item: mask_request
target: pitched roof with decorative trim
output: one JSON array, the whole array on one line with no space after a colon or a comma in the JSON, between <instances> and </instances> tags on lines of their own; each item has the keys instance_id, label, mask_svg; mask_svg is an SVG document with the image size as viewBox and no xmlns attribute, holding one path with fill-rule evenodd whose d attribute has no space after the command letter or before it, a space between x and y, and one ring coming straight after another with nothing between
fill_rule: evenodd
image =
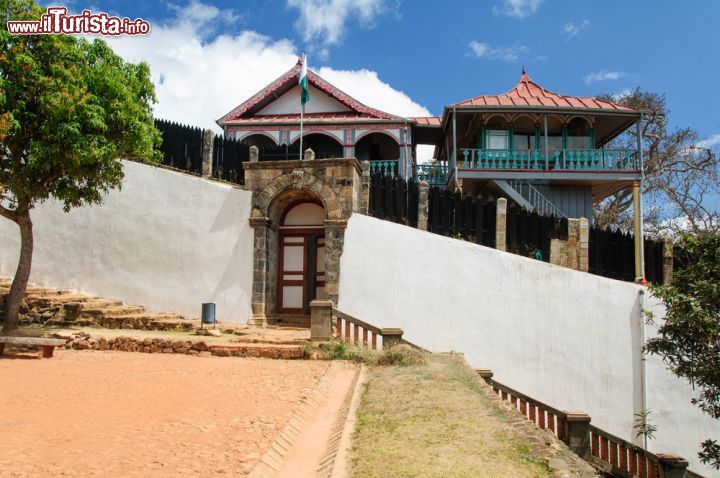
<instances>
[{"instance_id":1,"label":"pitched roof with decorative trim","mask_svg":"<svg viewBox=\"0 0 720 478\"><path fill-rule=\"evenodd\" d=\"M620 111L637 111L635 109L604 100L592 97L579 97L563 95L546 90L528 76L523 68L521 76L514 88L500 95L483 95L451 105L457 107L467 106L490 107L514 106L521 107L540 107L580 109L600 109Z\"/></svg>"},{"instance_id":2,"label":"pitched roof with decorative trim","mask_svg":"<svg viewBox=\"0 0 720 478\"><path fill-rule=\"evenodd\" d=\"M260 91L225 115L216 121L218 125L244 123L248 121L259 122L263 116L253 118L253 115L295 86L302 66L299 59L296 65ZM308 83L353 110L357 115L356 117L368 120L374 119L379 120L394 120L405 121L405 119L367 106L330 84L315 73L308 69Z\"/></svg>"},{"instance_id":3,"label":"pitched roof with decorative trim","mask_svg":"<svg viewBox=\"0 0 720 478\"><path fill-rule=\"evenodd\" d=\"M442 118L440 117L431 116L429 117L410 117L409 119L416 122L417 126L437 126L437 127L441 126Z\"/></svg>"}]
</instances>

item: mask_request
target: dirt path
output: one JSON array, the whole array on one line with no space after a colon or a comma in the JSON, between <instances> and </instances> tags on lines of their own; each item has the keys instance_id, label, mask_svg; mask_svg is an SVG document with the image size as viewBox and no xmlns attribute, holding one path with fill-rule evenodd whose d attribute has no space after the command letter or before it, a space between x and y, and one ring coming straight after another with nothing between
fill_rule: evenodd
<instances>
[{"instance_id":1,"label":"dirt path","mask_svg":"<svg viewBox=\"0 0 720 478\"><path fill-rule=\"evenodd\" d=\"M0 435L3 439L0 455L0 475L18 477L71 476L209 476L213 475L244 476L269 446L298 404L328 367L324 362L191 357L178 355L61 351L55 358L48 360L0 359L0 387L3 405L0 409Z\"/></svg>"}]
</instances>

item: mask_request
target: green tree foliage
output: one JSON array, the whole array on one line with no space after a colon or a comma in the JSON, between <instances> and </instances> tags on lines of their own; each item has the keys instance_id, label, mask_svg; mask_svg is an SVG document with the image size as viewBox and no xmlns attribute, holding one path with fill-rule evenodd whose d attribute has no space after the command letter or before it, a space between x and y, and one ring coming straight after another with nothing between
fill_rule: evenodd
<instances>
[{"instance_id":1,"label":"green tree foliage","mask_svg":"<svg viewBox=\"0 0 720 478\"><path fill-rule=\"evenodd\" d=\"M20 227L21 241L20 260L6 304L3 330L6 334L16 329L19 306L26 289L31 267L33 245L31 211L35 205L52 197L61 201L66 211L85 204L100 203L109 190L120 186L123 176L122 166L118 157L156 163L161 155L153 148L161 142L160 133L154 128L152 112L155 96L148 65L127 63L119 57L101 40L89 41L68 35L9 35L6 20L38 20L44 10L30 0L0 0L0 212L0 216L15 222Z\"/></svg>"},{"instance_id":2,"label":"green tree foliage","mask_svg":"<svg viewBox=\"0 0 720 478\"><path fill-rule=\"evenodd\" d=\"M601 95L601 97L644 112L640 127L644 156L644 166L645 180L643 186L644 209L646 232L655 235L675 234L684 231L720 231L720 212L717 207L717 198L720 193L720 156L717 151L703 145L697 132L687 127L671 129L667 125L668 111L664 95L636 89L618 99L612 95ZM617 226L632 230L632 194L629 188L612 195L595 206L596 226ZM634 126L611 141L607 148L635 150L637 146L637 132Z\"/></svg>"},{"instance_id":3,"label":"green tree foliage","mask_svg":"<svg viewBox=\"0 0 720 478\"><path fill-rule=\"evenodd\" d=\"M688 378L699 391L699 396L693 400L693 404L712 417L720 421L720 234L704 233L697 235L685 234L678 243L677 266L671 285L654 287L653 293L664 302L667 310L665 319L660 326L656 337L650 339L646 345L647 352L660 355L675 375ZM715 440L708 439L702 445L699 455L704 462L720 470L720 447Z\"/></svg>"}]
</instances>

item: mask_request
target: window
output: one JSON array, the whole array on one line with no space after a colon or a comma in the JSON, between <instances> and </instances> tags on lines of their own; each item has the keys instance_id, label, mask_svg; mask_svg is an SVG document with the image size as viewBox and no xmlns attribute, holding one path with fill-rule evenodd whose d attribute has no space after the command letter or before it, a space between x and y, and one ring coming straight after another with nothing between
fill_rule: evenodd
<instances>
[{"instance_id":1,"label":"window","mask_svg":"<svg viewBox=\"0 0 720 478\"><path fill-rule=\"evenodd\" d=\"M548 135L548 149L551 155L554 152L562 149L562 135ZM545 139L544 134L541 138L541 149L544 150L545 146Z\"/></svg>"},{"instance_id":2,"label":"window","mask_svg":"<svg viewBox=\"0 0 720 478\"><path fill-rule=\"evenodd\" d=\"M535 137L533 133L532 135L526 134L514 134L514 141L513 145L515 150L529 150L534 149Z\"/></svg>"},{"instance_id":3,"label":"window","mask_svg":"<svg viewBox=\"0 0 720 478\"><path fill-rule=\"evenodd\" d=\"M590 124L583 118L576 117L571 120L567 127L567 148L571 150L579 150L592 149L590 134L591 136Z\"/></svg>"},{"instance_id":4,"label":"window","mask_svg":"<svg viewBox=\"0 0 720 478\"><path fill-rule=\"evenodd\" d=\"M486 149L505 150L509 149L508 142L508 136L506 131L502 130L488 130L486 134Z\"/></svg>"}]
</instances>

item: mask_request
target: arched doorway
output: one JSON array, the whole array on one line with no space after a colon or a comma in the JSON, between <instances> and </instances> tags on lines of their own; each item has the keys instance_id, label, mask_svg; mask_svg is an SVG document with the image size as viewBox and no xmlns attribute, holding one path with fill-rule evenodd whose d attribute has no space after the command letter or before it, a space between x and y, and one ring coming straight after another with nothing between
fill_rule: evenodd
<instances>
[{"instance_id":1,"label":"arched doorway","mask_svg":"<svg viewBox=\"0 0 720 478\"><path fill-rule=\"evenodd\" d=\"M355 145L355 156L360 161L397 161L400 156L400 148L398 143L395 139L384 133L371 133L362 137Z\"/></svg>"},{"instance_id":2,"label":"arched doorway","mask_svg":"<svg viewBox=\"0 0 720 478\"><path fill-rule=\"evenodd\" d=\"M320 202L308 200L299 200L292 203L285 209L279 224L277 301L276 308L279 322L283 315L310 314L310 301L318 298L324 298L325 274L325 232L324 227L325 211Z\"/></svg>"},{"instance_id":3,"label":"arched doorway","mask_svg":"<svg viewBox=\"0 0 720 478\"><path fill-rule=\"evenodd\" d=\"M312 149L315 154L315 159L342 158L343 156L343 148L341 143L336 139L325 134L317 133L303 134L303 150ZM299 147L299 138L292 142L294 147Z\"/></svg>"},{"instance_id":4,"label":"arched doorway","mask_svg":"<svg viewBox=\"0 0 720 478\"><path fill-rule=\"evenodd\" d=\"M254 133L256 134L251 134L244 137L238 140L250 146L255 146L262 150L263 149L272 149L277 147L277 143L273 139L266 135L261 133Z\"/></svg>"}]
</instances>

